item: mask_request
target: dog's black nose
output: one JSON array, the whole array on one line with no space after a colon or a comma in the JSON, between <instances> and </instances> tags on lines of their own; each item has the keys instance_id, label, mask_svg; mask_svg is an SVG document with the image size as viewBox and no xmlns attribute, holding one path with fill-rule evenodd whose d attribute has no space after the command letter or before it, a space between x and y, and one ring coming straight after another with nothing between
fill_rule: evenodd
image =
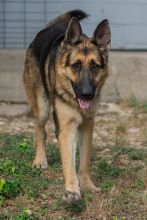
<instances>
[{"instance_id":1,"label":"dog's black nose","mask_svg":"<svg viewBox=\"0 0 147 220\"><path fill-rule=\"evenodd\" d=\"M93 99L95 94L94 93L93 89L90 87L88 88L84 88L80 91L80 95L81 99L89 100Z\"/></svg>"}]
</instances>

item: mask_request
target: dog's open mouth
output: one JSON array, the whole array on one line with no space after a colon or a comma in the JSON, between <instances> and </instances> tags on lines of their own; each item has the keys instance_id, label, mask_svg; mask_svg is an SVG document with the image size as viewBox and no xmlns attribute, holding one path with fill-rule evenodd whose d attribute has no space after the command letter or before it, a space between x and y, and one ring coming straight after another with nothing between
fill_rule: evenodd
<instances>
[{"instance_id":1,"label":"dog's open mouth","mask_svg":"<svg viewBox=\"0 0 147 220\"><path fill-rule=\"evenodd\" d=\"M91 101L89 100L83 100L78 98L78 100L79 104L82 109L86 109L90 107L91 105Z\"/></svg>"}]
</instances>

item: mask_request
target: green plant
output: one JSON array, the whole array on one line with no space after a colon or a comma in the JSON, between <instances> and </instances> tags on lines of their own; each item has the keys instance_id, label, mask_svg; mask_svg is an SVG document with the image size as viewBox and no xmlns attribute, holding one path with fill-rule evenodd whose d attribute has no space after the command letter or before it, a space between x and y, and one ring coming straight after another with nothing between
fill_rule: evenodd
<instances>
[{"instance_id":1,"label":"green plant","mask_svg":"<svg viewBox=\"0 0 147 220\"><path fill-rule=\"evenodd\" d=\"M111 180L105 180L102 184L102 189L105 191L110 191L113 186L113 184Z\"/></svg>"},{"instance_id":2,"label":"green plant","mask_svg":"<svg viewBox=\"0 0 147 220\"><path fill-rule=\"evenodd\" d=\"M94 166L95 171L97 171L101 176L114 177L118 177L119 173L120 175L121 169L119 167L115 166L111 165L113 164L108 164L108 163L105 159L101 159L97 161Z\"/></svg>"},{"instance_id":3,"label":"green plant","mask_svg":"<svg viewBox=\"0 0 147 220\"><path fill-rule=\"evenodd\" d=\"M114 158L118 158L119 155L123 155L126 154L131 158L129 159L136 160L142 160L146 158L147 156L147 149L145 148L136 149L131 147L117 146L116 146L112 148L111 151L114 155L113 159Z\"/></svg>"},{"instance_id":4,"label":"green plant","mask_svg":"<svg viewBox=\"0 0 147 220\"><path fill-rule=\"evenodd\" d=\"M77 203L73 204L69 204L62 202L62 207L67 211L73 212L74 213L78 213L82 211L84 211L82 210L86 208L86 204L84 199L83 199Z\"/></svg>"},{"instance_id":5,"label":"green plant","mask_svg":"<svg viewBox=\"0 0 147 220\"><path fill-rule=\"evenodd\" d=\"M0 196L0 207L2 207L4 203L5 200L3 196Z\"/></svg>"},{"instance_id":6,"label":"green plant","mask_svg":"<svg viewBox=\"0 0 147 220\"><path fill-rule=\"evenodd\" d=\"M144 113L147 113L147 103L145 102L141 102L134 96L132 96L129 102L129 106L134 108L135 110L136 111Z\"/></svg>"},{"instance_id":7,"label":"green plant","mask_svg":"<svg viewBox=\"0 0 147 220\"><path fill-rule=\"evenodd\" d=\"M6 180L0 192L0 196L2 196L6 198L10 198L14 197L21 192L21 189L19 181L16 179L9 179L11 180Z\"/></svg>"},{"instance_id":8,"label":"green plant","mask_svg":"<svg viewBox=\"0 0 147 220\"><path fill-rule=\"evenodd\" d=\"M135 178L134 187L141 189L144 188L145 185L143 180L138 178L136 180Z\"/></svg>"}]
</instances>

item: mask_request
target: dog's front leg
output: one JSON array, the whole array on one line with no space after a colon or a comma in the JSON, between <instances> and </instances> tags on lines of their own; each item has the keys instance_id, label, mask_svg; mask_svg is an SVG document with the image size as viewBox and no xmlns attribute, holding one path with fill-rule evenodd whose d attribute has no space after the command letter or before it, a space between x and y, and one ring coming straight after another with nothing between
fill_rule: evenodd
<instances>
[{"instance_id":1,"label":"dog's front leg","mask_svg":"<svg viewBox=\"0 0 147 220\"><path fill-rule=\"evenodd\" d=\"M59 139L60 150L61 154L62 163L63 173L65 181L65 190L66 190L63 196L63 200L69 203L73 203L79 200L80 200L80 191L79 182L76 173L75 163L76 149L76 144L77 128L77 124L74 122L69 122L61 128L58 139Z\"/></svg>"},{"instance_id":2,"label":"dog's front leg","mask_svg":"<svg viewBox=\"0 0 147 220\"><path fill-rule=\"evenodd\" d=\"M83 121L83 123L80 127L79 131L80 139L80 168L79 172L80 186L83 188L87 189L93 193L99 191L100 189L95 186L92 181L90 177L90 160L92 145L92 140L94 123L94 119L92 118L93 119L88 119Z\"/></svg>"}]
</instances>

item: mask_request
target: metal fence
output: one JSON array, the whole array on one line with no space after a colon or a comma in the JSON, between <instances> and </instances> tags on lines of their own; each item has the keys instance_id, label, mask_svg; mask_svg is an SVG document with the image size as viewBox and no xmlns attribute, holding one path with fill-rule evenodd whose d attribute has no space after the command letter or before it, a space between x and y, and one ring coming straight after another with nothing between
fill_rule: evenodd
<instances>
[{"instance_id":1,"label":"metal fence","mask_svg":"<svg viewBox=\"0 0 147 220\"><path fill-rule=\"evenodd\" d=\"M47 24L49 20L66 11L71 10L78 8L83 10L92 16L88 20L84 21L82 25L86 33L91 34L96 26L100 20L107 17L110 21L112 33L112 49L147 49L147 1L145 0L79 0L0 0L0 48L26 48L32 40L37 32L43 28L45 24Z\"/></svg>"},{"instance_id":2,"label":"metal fence","mask_svg":"<svg viewBox=\"0 0 147 220\"><path fill-rule=\"evenodd\" d=\"M40 1L34 0L30 1L24 0L0 0L0 47L3 48L25 48L29 43L32 39L38 30L42 28L47 22L47 1L45 0ZM52 14L52 12L49 13Z\"/></svg>"}]
</instances>

